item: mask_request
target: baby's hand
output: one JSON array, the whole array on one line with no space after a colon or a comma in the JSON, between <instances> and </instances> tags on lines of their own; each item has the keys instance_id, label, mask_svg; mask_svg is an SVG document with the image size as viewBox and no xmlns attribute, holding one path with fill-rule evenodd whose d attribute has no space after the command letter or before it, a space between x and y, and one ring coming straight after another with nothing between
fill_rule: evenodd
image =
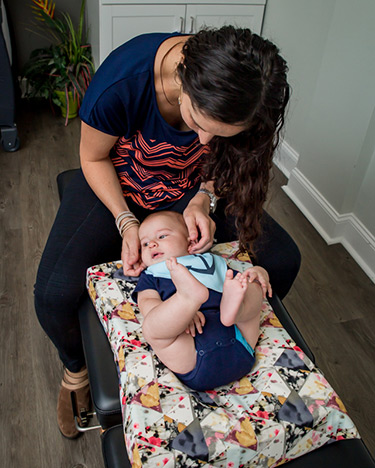
<instances>
[{"instance_id":1,"label":"baby's hand","mask_svg":"<svg viewBox=\"0 0 375 468\"><path fill-rule=\"evenodd\" d=\"M250 283L254 282L258 282L262 288L263 294L263 298L266 298L266 294L268 293L269 297L272 297L272 289L271 285L269 281L269 276L266 270L259 266L254 266L245 271L243 275L247 277Z\"/></svg>"},{"instance_id":2,"label":"baby's hand","mask_svg":"<svg viewBox=\"0 0 375 468\"><path fill-rule=\"evenodd\" d=\"M199 334L203 334L203 327L205 324L205 317L203 313L199 311L198 310L196 314L193 318L188 327L185 331L187 334L191 334L194 338L196 333L195 331L197 330Z\"/></svg>"}]
</instances>

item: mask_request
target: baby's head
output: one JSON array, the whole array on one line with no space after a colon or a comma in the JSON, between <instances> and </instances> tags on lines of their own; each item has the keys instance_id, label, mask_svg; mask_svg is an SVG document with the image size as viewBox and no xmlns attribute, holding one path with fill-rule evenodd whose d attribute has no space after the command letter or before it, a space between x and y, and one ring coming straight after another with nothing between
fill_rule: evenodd
<instances>
[{"instance_id":1,"label":"baby's head","mask_svg":"<svg viewBox=\"0 0 375 468\"><path fill-rule=\"evenodd\" d=\"M188 255L188 248L190 244L188 231L182 215L178 213L170 211L162 211L158 212L154 212L145 219L140 226L139 230L139 234L141 246L141 255L143 263L147 266L164 261L172 256L176 257Z\"/></svg>"}]
</instances>

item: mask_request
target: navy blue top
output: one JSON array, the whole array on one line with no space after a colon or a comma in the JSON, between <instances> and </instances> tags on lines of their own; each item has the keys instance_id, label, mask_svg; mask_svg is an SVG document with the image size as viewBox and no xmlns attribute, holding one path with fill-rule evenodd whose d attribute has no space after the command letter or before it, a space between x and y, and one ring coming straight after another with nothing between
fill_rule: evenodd
<instances>
[{"instance_id":1,"label":"navy blue top","mask_svg":"<svg viewBox=\"0 0 375 468\"><path fill-rule=\"evenodd\" d=\"M193 131L181 131L168 124L161 115L157 105L154 81L154 63L157 50L164 41L179 34L153 33L139 36L129 41L116 49L109 55L96 72L85 95L80 111L80 118L88 125L104 133L120 138L111 153L111 158L116 170L125 195L130 197L138 204L148 209L157 208L161 203L165 207L177 200L200 182L200 172L204 157L209 152L208 147L200 144L197 134Z\"/></svg>"}]
</instances>

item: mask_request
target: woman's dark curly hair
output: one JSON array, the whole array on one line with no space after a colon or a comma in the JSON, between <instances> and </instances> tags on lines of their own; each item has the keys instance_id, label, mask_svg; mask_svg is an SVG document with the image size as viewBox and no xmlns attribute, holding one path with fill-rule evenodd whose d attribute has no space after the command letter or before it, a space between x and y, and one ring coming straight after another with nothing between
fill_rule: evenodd
<instances>
[{"instance_id":1,"label":"woman's dark curly hair","mask_svg":"<svg viewBox=\"0 0 375 468\"><path fill-rule=\"evenodd\" d=\"M227 201L226 213L234 215L239 236L241 251L248 250L253 253L253 244L261 231L260 220L268 189L273 154L278 143L280 131L284 124L285 109L289 99L289 87L286 76L287 70L286 62L279 54L279 49L272 43L246 29L238 29L231 26L226 26L219 29L206 29L189 38L183 47L183 61L178 65L177 70L184 92L188 94L195 109L215 120L229 124L246 126L248 129L230 138L215 137L210 141L211 154L204 165L203 174L203 181L213 180L215 193L220 197L225 197Z\"/></svg>"}]
</instances>

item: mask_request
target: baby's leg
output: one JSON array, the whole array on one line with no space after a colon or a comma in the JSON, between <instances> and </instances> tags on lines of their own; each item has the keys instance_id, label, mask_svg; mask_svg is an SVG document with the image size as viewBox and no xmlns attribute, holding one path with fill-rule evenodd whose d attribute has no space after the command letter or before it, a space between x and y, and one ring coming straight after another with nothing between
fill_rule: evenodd
<instances>
[{"instance_id":1,"label":"baby's leg","mask_svg":"<svg viewBox=\"0 0 375 468\"><path fill-rule=\"evenodd\" d=\"M262 287L257 283L249 283L247 278L239 272L233 279L233 271L228 269L225 279L222 298L220 305L220 314L221 322L226 326L237 325L247 342L254 348L259 336L259 321L263 298Z\"/></svg>"},{"instance_id":2,"label":"baby's leg","mask_svg":"<svg viewBox=\"0 0 375 468\"><path fill-rule=\"evenodd\" d=\"M209 294L208 289L193 276L186 267L177 262L176 258L172 257L165 262L170 272L172 280L176 288L176 294L183 300L193 304L198 304L197 311L202 304L208 299ZM189 324L192 317L191 317L188 322ZM186 327L181 331L185 330Z\"/></svg>"},{"instance_id":3,"label":"baby's leg","mask_svg":"<svg viewBox=\"0 0 375 468\"><path fill-rule=\"evenodd\" d=\"M177 263L176 258L170 258L166 263L171 275L171 278L176 288L176 293L165 301L160 303L150 310L145 317L143 325L143 333L146 340L150 344L161 361L169 368L173 371L181 373L187 373L194 368L196 360L196 353L195 349L194 338L185 332L185 330L200 307L208 298L209 293L207 288L203 285L182 265Z\"/></svg>"}]
</instances>

